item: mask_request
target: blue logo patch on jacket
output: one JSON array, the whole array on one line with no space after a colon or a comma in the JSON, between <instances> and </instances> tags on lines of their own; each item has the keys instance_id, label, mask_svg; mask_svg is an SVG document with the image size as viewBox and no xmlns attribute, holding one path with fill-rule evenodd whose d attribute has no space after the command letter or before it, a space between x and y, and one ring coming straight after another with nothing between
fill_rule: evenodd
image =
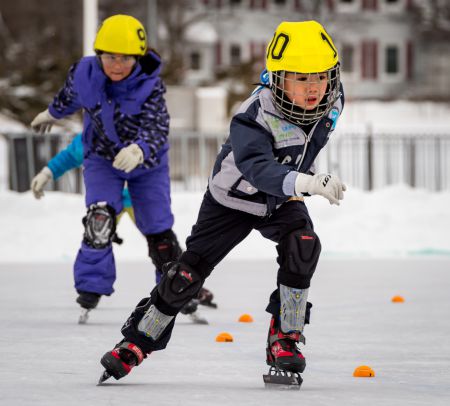
<instances>
[{"instance_id":1,"label":"blue logo patch on jacket","mask_svg":"<svg viewBox=\"0 0 450 406\"><path fill-rule=\"evenodd\" d=\"M333 107L330 112L328 116L333 122L332 128L330 129L334 130L338 119L340 114L338 108L334 107Z\"/></svg>"}]
</instances>

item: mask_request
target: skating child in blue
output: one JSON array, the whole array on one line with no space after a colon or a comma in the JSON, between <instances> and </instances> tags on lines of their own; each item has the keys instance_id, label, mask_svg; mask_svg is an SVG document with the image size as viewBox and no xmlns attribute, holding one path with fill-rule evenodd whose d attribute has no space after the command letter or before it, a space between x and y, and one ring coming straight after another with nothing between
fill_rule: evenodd
<instances>
[{"instance_id":1,"label":"skating child in blue","mask_svg":"<svg viewBox=\"0 0 450 406\"><path fill-rule=\"evenodd\" d=\"M53 157L47 164L33 179L30 187L36 199L40 199L44 194L44 189L48 182L52 180L56 180L63 176L66 172L79 167L83 164L83 152L82 133L76 135L68 146ZM196 300L194 300L186 306L183 311L186 314L191 314L195 312L197 303L207 306L214 306L213 300L213 295L207 288L203 288ZM126 186L122 192L122 196L123 210L117 216L116 223L118 223L120 218L126 211L134 223L136 223L130 195ZM162 273L160 269L156 267L155 272L156 283L159 283Z\"/></svg>"},{"instance_id":2,"label":"skating child in blue","mask_svg":"<svg viewBox=\"0 0 450 406\"><path fill-rule=\"evenodd\" d=\"M158 270L165 262L178 259L181 252L177 239L172 230L174 220L170 205L170 185L168 159L168 148L169 116L164 98L165 86L160 77L161 61L157 53L147 49L147 39L145 29L139 21L128 15L115 15L105 20L99 29L94 44L96 56L84 57L70 68L65 84L45 111L37 115L31 124L32 128L41 132L47 131L55 121L84 108L83 143L87 214L84 221L85 229L84 237L74 265L75 286L79 294L77 301L83 308L95 308L101 295L112 295L116 274L112 246L116 224L116 217L123 209L122 192L126 181L133 204L136 226L147 239L149 247L149 253Z\"/></svg>"},{"instance_id":3,"label":"skating child in blue","mask_svg":"<svg viewBox=\"0 0 450 406\"><path fill-rule=\"evenodd\" d=\"M254 229L277 244L278 261L277 289L272 293L266 310L272 315L266 347L266 362L274 369L276 377L269 373L268 381L299 385L299 373L305 369L306 361L297 344L304 342L303 329L309 318L308 290L320 255L321 245L303 199L304 194L324 196L331 204L339 204L346 188L336 175L314 173L313 163L330 136L343 107L343 91L340 83L338 54L331 38L320 24L314 21L301 22L283 22L277 29L267 49L266 67L269 75L269 84L262 87L243 103L232 119L229 136L218 156L196 222L186 242L187 249L178 260L165 265L163 278L148 298L142 300L122 328L123 340L103 356L101 363L106 369L100 383L112 375L118 379L128 374L133 366L139 365L149 353L165 348L170 338L176 315L185 303L195 296L216 265ZM285 371L295 375L285 376Z\"/></svg>"}]
</instances>

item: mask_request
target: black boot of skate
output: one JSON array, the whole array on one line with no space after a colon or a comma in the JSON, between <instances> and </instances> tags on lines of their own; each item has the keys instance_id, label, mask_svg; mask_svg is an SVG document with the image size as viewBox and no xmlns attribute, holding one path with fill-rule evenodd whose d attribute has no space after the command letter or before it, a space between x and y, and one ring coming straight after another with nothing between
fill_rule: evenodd
<instances>
[{"instance_id":1,"label":"black boot of skate","mask_svg":"<svg viewBox=\"0 0 450 406\"><path fill-rule=\"evenodd\" d=\"M99 385L112 376L117 380L129 374L132 368L141 364L141 363L147 356L139 347L132 343L124 341L122 341L111 351L105 353L101 360L101 363L105 369L105 370L99 381Z\"/></svg>"},{"instance_id":2,"label":"black boot of skate","mask_svg":"<svg viewBox=\"0 0 450 406\"><path fill-rule=\"evenodd\" d=\"M90 310L94 309L98 305L101 295L96 293L90 292L78 291L79 296L76 300L77 304L78 302L82 308Z\"/></svg>"},{"instance_id":3,"label":"black boot of skate","mask_svg":"<svg viewBox=\"0 0 450 406\"><path fill-rule=\"evenodd\" d=\"M89 312L97 306L100 299L101 295L96 293L90 292L78 291L79 295L76 301L82 307L82 311L79 317L78 324L86 324L88 320L89 316Z\"/></svg>"},{"instance_id":4,"label":"black boot of skate","mask_svg":"<svg viewBox=\"0 0 450 406\"><path fill-rule=\"evenodd\" d=\"M214 308L217 308L217 304L212 301L214 297L213 293L209 290L203 287L202 287L199 292L197 298L199 302L200 305L206 306Z\"/></svg>"},{"instance_id":5,"label":"black boot of skate","mask_svg":"<svg viewBox=\"0 0 450 406\"><path fill-rule=\"evenodd\" d=\"M282 370L297 373L302 373L306 366L306 361L303 355L298 348L297 345L300 341L304 343L304 336L299 332L295 332L288 334L283 333L279 327L275 317L272 317L270 325L266 350L267 360L266 358L266 363L270 366L278 368Z\"/></svg>"},{"instance_id":6,"label":"black boot of skate","mask_svg":"<svg viewBox=\"0 0 450 406\"><path fill-rule=\"evenodd\" d=\"M199 302L198 299L192 299L182 307L180 311L183 314L189 317L192 322L196 324L208 324L208 323L207 319L206 319L200 315L198 311L197 312Z\"/></svg>"}]
</instances>

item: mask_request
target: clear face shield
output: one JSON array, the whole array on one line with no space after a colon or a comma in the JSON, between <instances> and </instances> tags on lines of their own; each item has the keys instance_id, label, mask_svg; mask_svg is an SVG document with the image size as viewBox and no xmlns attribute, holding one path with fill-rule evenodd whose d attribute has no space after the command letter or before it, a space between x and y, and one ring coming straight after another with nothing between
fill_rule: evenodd
<instances>
[{"instance_id":1,"label":"clear face shield","mask_svg":"<svg viewBox=\"0 0 450 406\"><path fill-rule=\"evenodd\" d=\"M314 73L302 73L283 71L270 72L271 77L270 83L275 103L279 108L286 119L298 125L306 125L313 124L325 115L326 115L340 95L339 86L340 81L339 66L337 63L334 67L324 72Z\"/></svg>"}]
</instances>

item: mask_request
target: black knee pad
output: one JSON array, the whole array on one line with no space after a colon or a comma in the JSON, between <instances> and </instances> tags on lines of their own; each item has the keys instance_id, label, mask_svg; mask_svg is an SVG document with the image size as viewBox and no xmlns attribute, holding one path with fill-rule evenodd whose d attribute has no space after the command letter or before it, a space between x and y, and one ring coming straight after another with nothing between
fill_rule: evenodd
<instances>
[{"instance_id":1,"label":"black knee pad","mask_svg":"<svg viewBox=\"0 0 450 406\"><path fill-rule=\"evenodd\" d=\"M116 227L116 217L115 210L104 202L99 202L89 206L87 214L82 221L85 228L84 237L84 242L89 246L96 249L101 249L110 245L114 238Z\"/></svg>"},{"instance_id":2,"label":"black knee pad","mask_svg":"<svg viewBox=\"0 0 450 406\"><path fill-rule=\"evenodd\" d=\"M157 287L158 295L164 303L174 309L179 310L191 299L197 295L204 282L203 278L194 268L184 263L178 262L174 262L165 267L163 276ZM163 304L156 303L159 308L164 308Z\"/></svg>"},{"instance_id":3,"label":"black knee pad","mask_svg":"<svg viewBox=\"0 0 450 406\"><path fill-rule=\"evenodd\" d=\"M311 279L315 271L321 250L321 246L319 238L311 228L305 227L289 231L280 241L277 247L279 256L278 260L280 267L278 274L278 284L282 284L288 286L300 289L304 289L309 288Z\"/></svg>"},{"instance_id":4,"label":"black knee pad","mask_svg":"<svg viewBox=\"0 0 450 406\"><path fill-rule=\"evenodd\" d=\"M168 230L164 232L159 234L147 235L146 237L148 245L150 258L151 258L156 269L161 271L162 267L165 263L174 261L178 260L182 252L175 234L174 234L172 230Z\"/></svg>"}]
</instances>

